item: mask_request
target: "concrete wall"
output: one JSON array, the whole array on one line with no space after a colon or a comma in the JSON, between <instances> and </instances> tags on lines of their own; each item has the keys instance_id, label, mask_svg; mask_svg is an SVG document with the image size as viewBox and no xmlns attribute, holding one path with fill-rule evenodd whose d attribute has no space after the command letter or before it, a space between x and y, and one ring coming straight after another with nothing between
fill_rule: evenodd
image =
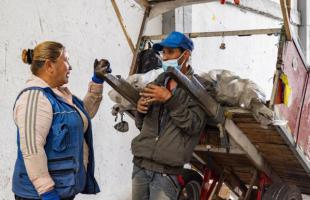
<instances>
[{"instance_id":1,"label":"concrete wall","mask_svg":"<svg viewBox=\"0 0 310 200\"><path fill-rule=\"evenodd\" d=\"M208 71L212 69L227 69L235 72L242 77L251 79L263 88L268 98L269 98L272 88L272 80L276 64L277 52L278 36L274 36L258 35L260 36L242 37L218 37L193 39L196 47L193 53L192 63L196 71ZM227 5L222 5L218 2L209 3L185 7L176 9L175 14L175 24L173 28L179 31L184 32L226 31L233 30L273 28L279 28L283 25L281 9L279 4L279 0L249 0L247 1L241 1L240 7L233 6L232 1L227 1ZM291 8L292 24L292 30L295 37L298 37L298 25L300 22L300 16L297 10L297 0L292 0ZM226 43L226 49L222 50L219 48L221 43ZM166 21L164 15L164 22Z\"/></svg>"},{"instance_id":2,"label":"concrete wall","mask_svg":"<svg viewBox=\"0 0 310 200\"><path fill-rule=\"evenodd\" d=\"M87 90L88 82L92 75L92 67L94 59L103 57L110 59L114 74L128 75L132 54L119 25L110 1L106 0L95 0L91 1L83 0L78 1L72 0L61 1L41 0L31 0L27 1L15 0L0 0L0 92L0 134L1 138L0 153L0 200L14 199L11 190L11 177L16 156L16 129L12 119L12 112L13 104L18 93L23 88L25 80L30 76L29 67L21 62L21 52L23 48L32 48L38 43L45 40L55 40L63 43L67 48L73 68L70 78L69 87L73 93L82 98ZM112 104L106 93L110 88L106 87L104 93L104 100L97 115L93 121L96 165L96 176L102 191L99 195L86 198L90 200L100 200L104 199L117 200L131 199L131 176L132 166L131 162L130 141L138 132L130 122L130 131L126 133L117 133L113 126L115 122L110 113ZM132 0L117 0L121 11L124 15L126 25L135 43L140 25L142 18L143 12ZM154 34L161 34L162 27L161 18L150 21L148 31ZM87 199L81 195L76 199Z\"/></svg>"},{"instance_id":3,"label":"concrete wall","mask_svg":"<svg viewBox=\"0 0 310 200\"><path fill-rule=\"evenodd\" d=\"M204 38L194 39L195 47L192 60L194 68L196 68L200 71L208 71L212 69L228 69L245 78L249 78L262 87L268 97L270 96L272 88L272 80L275 68L277 55L277 49L278 37L274 36L258 35L260 36L240 37L226 37ZM240 9L236 7L228 5L221 5L217 2L200 5L196 5L192 6L192 32L211 31L219 31L238 30L249 29L272 28L277 28L281 26L280 21L246 11ZM226 45L225 51L219 48L223 41Z\"/></svg>"}]
</instances>

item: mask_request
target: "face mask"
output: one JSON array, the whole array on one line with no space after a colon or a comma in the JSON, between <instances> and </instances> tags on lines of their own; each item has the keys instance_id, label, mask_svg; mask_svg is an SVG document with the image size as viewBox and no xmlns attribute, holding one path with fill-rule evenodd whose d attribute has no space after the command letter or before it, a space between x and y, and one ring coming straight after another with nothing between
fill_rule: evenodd
<instances>
[{"instance_id":1,"label":"face mask","mask_svg":"<svg viewBox=\"0 0 310 200\"><path fill-rule=\"evenodd\" d=\"M172 67L177 69L180 70L184 62L180 65L178 64L178 60L184 55L184 51L181 56L179 58L175 59L168 60L164 61L162 61L162 67L164 71L167 71L168 67Z\"/></svg>"}]
</instances>

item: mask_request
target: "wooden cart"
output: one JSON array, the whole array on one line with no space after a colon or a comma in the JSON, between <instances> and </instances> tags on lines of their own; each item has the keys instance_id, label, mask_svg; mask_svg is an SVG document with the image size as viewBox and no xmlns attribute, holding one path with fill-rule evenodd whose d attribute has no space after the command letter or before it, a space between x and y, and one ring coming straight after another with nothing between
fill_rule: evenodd
<instances>
[{"instance_id":1,"label":"wooden cart","mask_svg":"<svg viewBox=\"0 0 310 200\"><path fill-rule=\"evenodd\" d=\"M218 126L206 125L205 133L195 151L192 158L191 164L202 176L199 185L199 199L220 199L218 194L223 184L230 188L239 199L300 199L300 193L310 194L310 98L309 67L297 42L291 35L286 2L285 0L280 0L285 25L283 31L279 29L267 29L213 32L187 33L190 38L203 37L214 37L261 34L281 34L278 50L278 55L273 85L273 91L269 107L275 112L277 118L289 122L285 125L279 126L272 125L264 128L254 118L250 112L239 108L224 108L217 104L215 109L211 110L206 106L202 105L210 117L216 118ZM134 45L125 28L122 18L115 1L111 0L129 45L133 53L133 59L130 74L134 74L136 70L136 61L138 53L143 49L146 40L161 40L167 35L151 36L143 36L144 29L148 18L158 15L181 6L217 1L219 0L136 0L141 6L145 7L145 13L136 45ZM116 79L112 75L108 75L107 81L115 90L123 83ZM125 89L119 93L124 93L124 97L130 100L130 94L135 93L130 102L135 103L138 93ZM288 87L292 90L290 105L285 105L284 101L288 101L283 93ZM178 82L192 91L194 86L179 78ZM204 104L207 97L195 96L195 91L192 96ZM286 77L289 83L284 83L282 75ZM195 190L194 185L190 190Z\"/></svg>"}]
</instances>

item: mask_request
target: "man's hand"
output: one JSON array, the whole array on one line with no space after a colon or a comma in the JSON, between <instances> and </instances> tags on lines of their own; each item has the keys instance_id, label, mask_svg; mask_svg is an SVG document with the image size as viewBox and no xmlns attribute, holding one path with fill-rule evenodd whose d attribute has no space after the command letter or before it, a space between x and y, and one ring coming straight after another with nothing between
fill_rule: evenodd
<instances>
[{"instance_id":1,"label":"man's hand","mask_svg":"<svg viewBox=\"0 0 310 200\"><path fill-rule=\"evenodd\" d=\"M137 111L141 113L146 114L148 110L149 103L147 102L147 98L143 97L140 97L140 98L137 103Z\"/></svg>"},{"instance_id":2,"label":"man's hand","mask_svg":"<svg viewBox=\"0 0 310 200\"><path fill-rule=\"evenodd\" d=\"M149 84L140 92L140 96L144 97L145 98L147 103L151 103L156 102L163 103L167 101L171 98L172 94L171 93L167 88L163 87L153 84Z\"/></svg>"}]
</instances>

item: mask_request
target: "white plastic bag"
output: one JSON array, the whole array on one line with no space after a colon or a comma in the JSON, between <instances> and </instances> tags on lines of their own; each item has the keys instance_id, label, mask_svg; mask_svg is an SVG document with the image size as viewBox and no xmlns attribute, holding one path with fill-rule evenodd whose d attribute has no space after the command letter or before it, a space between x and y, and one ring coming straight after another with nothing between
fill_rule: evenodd
<instances>
[{"instance_id":1,"label":"white plastic bag","mask_svg":"<svg viewBox=\"0 0 310 200\"><path fill-rule=\"evenodd\" d=\"M159 74L163 73L163 69L161 67L160 69L152 70L144 74L136 74L129 76L126 80L128 83L137 89L140 90L146 86L149 83L153 81L157 78ZM116 91L113 89L109 91L108 94L111 100L118 104L119 104L125 109L131 110L135 110L137 108L134 108L131 104Z\"/></svg>"}]
</instances>

